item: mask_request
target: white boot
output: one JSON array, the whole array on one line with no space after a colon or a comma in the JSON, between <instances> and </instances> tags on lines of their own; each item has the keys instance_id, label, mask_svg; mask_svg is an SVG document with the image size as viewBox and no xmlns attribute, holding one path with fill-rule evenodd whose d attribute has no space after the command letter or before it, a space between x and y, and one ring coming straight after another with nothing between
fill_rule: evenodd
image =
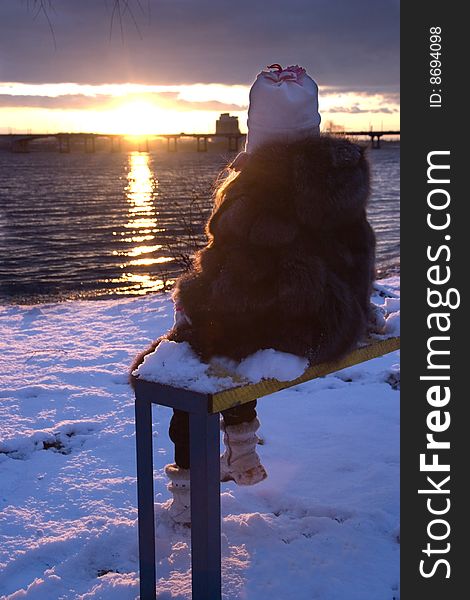
<instances>
[{"instance_id":1,"label":"white boot","mask_svg":"<svg viewBox=\"0 0 470 600\"><path fill-rule=\"evenodd\" d=\"M170 505L169 510L170 516L174 522L179 524L190 525L191 521L190 508L190 473L189 469L183 469L174 464L169 464L165 466L165 472L170 480L167 489L173 494L173 499Z\"/></svg>"},{"instance_id":2,"label":"white boot","mask_svg":"<svg viewBox=\"0 0 470 600\"><path fill-rule=\"evenodd\" d=\"M260 425L259 420L256 418L251 421L237 425L226 426L223 421L221 424L221 429L224 433L223 439L226 446L226 449L220 459L221 473L221 481L228 481L232 480L239 485L253 485L265 479L267 474L256 451L256 445L259 439L256 433Z\"/></svg>"}]
</instances>

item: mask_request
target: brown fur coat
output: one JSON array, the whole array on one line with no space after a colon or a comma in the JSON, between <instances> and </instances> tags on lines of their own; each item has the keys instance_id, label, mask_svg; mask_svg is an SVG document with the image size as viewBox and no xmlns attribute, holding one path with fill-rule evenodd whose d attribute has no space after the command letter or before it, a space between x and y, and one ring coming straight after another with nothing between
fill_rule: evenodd
<instances>
[{"instance_id":1,"label":"brown fur coat","mask_svg":"<svg viewBox=\"0 0 470 600\"><path fill-rule=\"evenodd\" d=\"M312 363L336 359L350 350L365 332L369 315L369 298L374 275L375 237L366 217L366 205L369 193L369 167L362 148L344 139L323 136L289 145L272 144L262 147L252 155L239 174L222 189L207 228L209 240L207 245L196 257L192 271L178 279L174 294L175 300L182 305L191 322L191 326L175 328L165 336L176 341L187 341L204 360L218 354L240 359L260 349L271 348L308 357Z\"/></svg>"}]
</instances>

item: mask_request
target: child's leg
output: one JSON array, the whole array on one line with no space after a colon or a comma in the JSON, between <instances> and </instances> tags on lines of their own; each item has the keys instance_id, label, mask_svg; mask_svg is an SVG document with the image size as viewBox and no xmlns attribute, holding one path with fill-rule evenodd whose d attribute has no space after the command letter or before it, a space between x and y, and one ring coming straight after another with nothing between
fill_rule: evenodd
<instances>
[{"instance_id":1,"label":"child's leg","mask_svg":"<svg viewBox=\"0 0 470 600\"><path fill-rule=\"evenodd\" d=\"M190 464L189 451L189 416L187 412L175 409L173 411L173 416L170 423L169 435L174 444L174 452L175 462L177 466L183 469L189 469Z\"/></svg>"},{"instance_id":2,"label":"child's leg","mask_svg":"<svg viewBox=\"0 0 470 600\"><path fill-rule=\"evenodd\" d=\"M176 465L181 468L188 469L190 465L189 446L189 420L188 413L180 410L174 409L172 418L170 424L169 435L174 444L174 458ZM255 408L257 403L255 401L236 407L227 410L222 413L225 425L234 426L253 421L257 415Z\"/></svg>"},{"instance_id":3,"label":"child's leg","mask_svg":"<svg viewBox=\"0 0 470 600\"><path fill-rule=\"evenodd\" d=\"M223 419L226 426L237 425L244 423L249 422L256 418L257 414L256 409L257 402L255 399L254 401L244 404L240 406L234 407L222 412Z\"/></svg>"},{"instance_id":4,"label":"child's leg","mask_svg":"<svg viewBox=\"0 0 470 600\"><path fill-rule=\"evenodd\" d=\"M168 489L172 495L172 501L169 507L169 513L171 517L176 523L183 524L190 524L191 520L190 511L190 485L189 462L189 418L188 413L174 408L169 430L169 435L174 444L175 464L168 464L165 468L165 472L169 479Z\"/></svg>"},{"instance_id":5,"label":"child's leg","mask_svg":"<svg viewBox=\"0 0 470 600\"><path fill-rule=\"evenodd\" d=\"M249 403L223 411L223 421L222 428L224 436L225 451L221 457L221 481L233 480L240 485L253 485L266 478L267 474L256 451L256 446L259 440L256 433L260 425L255 408L256 400Z\"/></svg>"}]
</instances>

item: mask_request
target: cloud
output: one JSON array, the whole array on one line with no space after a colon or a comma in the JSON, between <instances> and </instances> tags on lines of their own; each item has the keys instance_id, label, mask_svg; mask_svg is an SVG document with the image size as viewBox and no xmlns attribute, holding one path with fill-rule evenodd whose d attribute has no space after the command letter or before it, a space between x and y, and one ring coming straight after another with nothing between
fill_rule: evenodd
<instances>
[{"instance_id":1,"label":"cloud","mask_svg":"<svg viewBox=\"0 0 470 600\"><path fill-rule=\"evenodd\" d=\"M376 96L381 98L385 102L393 104L399 104L400 100L400 94L398 90L398 86L382 86L363 86L360 90L351 86L322 86L320 91L322 95L334 96L351 94L357 96L367 97Z\"/></svg>"},{"instance_id":2,"label":"cloud","mask_svg":"<svg viewBox=\"0 0 470 600\"><path fill-rule=\"evenodd\" d=\"M398 91L399 73L399 0L283 0L238 0L236 4L228 0L151 0L152 13L151 20L139 11L137 0L129 0L142 34L141 40L128 14L124 16L124 42L120 39L119 26L115 21L110 41L109 34L113 2L98 2L94 0L58 0L53 3L55 10L50 12L57 44L55 49L47 23L41 15L36 20L25 9L25 3L14 0L0 3L0 80L7 81L42 82L114 83L131 82L170 84L217 82L235 84L250 84L259 70L269 63L302 64L315 76L321 86L342 86L357 89L368 87L387 88L392 92Z\"/></svg>"},{"instance_id":3,"label":"cloud","mask_svg":"<svg viewBox=\"0 0 470 600\"><path fill-rule=\"evenodd\" d=\"M37 95L18 95L0 94L0 107L26 107L37 108L60 109L86 109L106 106L113 99L109 96L90 97L85 95L67 95L54 97Z\"/></svg>"},{"instance_id":4,"label":"cloud","mask_svg":"<svg viewBox=\"0 0 470 600\"><path fill-rule=\"evenodd\" d=\"M349 107L343 106L335 106L331 107L326 110L327 113L335 113L358 114L366 113L389 114L394 114L399 112L397 108L384 107L372 108L361 108L359 105L355 104Z\"/></svg>"},{"instance_id":5,"label":"cloud","mask_svg":"<svg viewBox=\"0 0 470 600\"><path fill-rule=\"evenodd\" d=\"M200 110L225 112L246 110L248 106L242 106L231 103L226 103L215 100L199 101L191 101L183 99L179 97L179 92L162 92L158 94L152 93L138 95L140 99L154 101L161 106L183 110Z\"/></svg>"},{"instance_id":6,"label":"cloud","mask_svg":"<svg viewBox=\"0 0 470 600\"><path fill-rule=\"evenodd\" d=\"M235 104L229 104L214 100L202 101L190 101L179 98L179 92L167 92L155 93L149 92L136 95L131 94L117 98L111 95L103 94L93 96L82 94L67 94L55 96L37 95L0 94L0 107L16 108L21 107L70 110L91 109L111 109L124 104L135 101L144 101L162 108L166 108L184 111L192 111L196 110L226 112L240 111L246 108Z\"/></svg>"}]
</instances>

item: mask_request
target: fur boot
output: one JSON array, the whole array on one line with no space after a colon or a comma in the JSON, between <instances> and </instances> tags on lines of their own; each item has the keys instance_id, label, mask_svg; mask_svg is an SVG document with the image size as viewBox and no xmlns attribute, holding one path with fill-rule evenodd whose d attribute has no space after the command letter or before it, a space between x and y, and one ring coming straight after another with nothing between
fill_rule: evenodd
<instances>
[{"instance_id":1,"label":"fur boot","mask_svg":"<svg viewBox=\"0 0 470 600\"><path fill-rule=\"evenodd\" d=\"M183 469L174 464L170 464L165 466L165 472L170 481L167 487L172 494L173 498L169 507L169 512L170 516L175 523L186 525L191 524L190 505L190 473L189 469Z\"/></svg>"},{"instance_id":2,"label":"fur boot","mask_svg":"<svg viewBox=\"0 0 470 600\"><path fill-rule=\"evenodd\" d=\"M221 428L224 433L223 437L226 448L220 460L221 472L221 481L228 481L232 480L239 485L253 485L261 481L267 477L267 473L261 462L256 450L256 445L259 439L256 433L260 425L259 420L256 418L249 422L236 425L226 426L222 421Z\"/></svg>"}]
</instances>

